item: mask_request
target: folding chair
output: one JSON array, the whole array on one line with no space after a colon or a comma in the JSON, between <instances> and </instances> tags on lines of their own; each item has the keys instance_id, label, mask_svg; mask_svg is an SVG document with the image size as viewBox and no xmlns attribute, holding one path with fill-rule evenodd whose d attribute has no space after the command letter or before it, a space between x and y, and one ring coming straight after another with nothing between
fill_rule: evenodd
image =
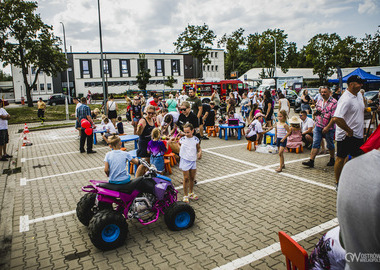
<instances>
[{"instance_id":1,"label":"folding chair","mask_svg":"<svg viewBox=\"0 0 380 270\"><path fill-rule=\"evenodd\" d=\"M308 255L307 253L299 244L283 231L280 231L279 234L280 244L282 253L285 255L286 259L286 265L288 270L293 270L297 269L302 270L307 270L308 268Z\"/></svg>"}]
</instances>

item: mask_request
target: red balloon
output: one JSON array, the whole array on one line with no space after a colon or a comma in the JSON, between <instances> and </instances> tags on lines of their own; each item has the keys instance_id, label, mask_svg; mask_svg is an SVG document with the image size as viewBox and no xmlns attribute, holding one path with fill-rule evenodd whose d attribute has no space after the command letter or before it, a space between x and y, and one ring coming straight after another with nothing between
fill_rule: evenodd
<instances>
[{"instance_id":1,"label":"red balloon","mask_svg":"<svg viewBox=\"0 0 380 270\"><path fill-rule=\"evenodd\" d=\"M81 124L82 128L88 129L86 128L91 128L91 123L87 120L83 121Z\"/></svg>"},{"instance_id":2,"label":"red balloon","mask_svg":"<svg viewBox=\"0 0 380 270\"><path fill-rule=\"evenodd\" d=\"M88 121L88 120L84 118L81 120L81 125L84 121Z\"/></svg>"},{"instance_id":3,"label":"red balloon","mask_svg":"<svg viewBox=\"0 0 380 270\"><path fill-rule=\"evenodd\" d=\"M93 131L93 129L91 128L86 128L85 131L86 135L91 135Z\"/></svg>"}]
</instances>

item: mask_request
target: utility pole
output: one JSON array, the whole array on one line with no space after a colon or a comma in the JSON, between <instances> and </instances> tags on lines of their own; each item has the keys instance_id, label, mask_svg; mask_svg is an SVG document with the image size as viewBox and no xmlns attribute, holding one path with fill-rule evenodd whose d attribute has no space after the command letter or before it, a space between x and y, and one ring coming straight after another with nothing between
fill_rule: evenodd
<instances>
[{"instance_id":1,"label":"utility pole","mask_svg":"<svg viewBox=\"0 0 380 270\"><path fill-rule=\"evenodd\" d=\"M100 4L100 0L98 0L98 12L99 30L100 45L101 59L101 74L102 78L103 94L103 103L105 114L107 115L106 101L108 95L105 83L104 74L104 64L103 53L102 36L101 23Z\"/></svg>"},{"instance_id":2,"label":"utility pole","mask_svg":"<svg viewBox=\"0 0 380 270\"><path fill-rule=\"evenodd\" d=\"M61 22L63 28L64 42L65 55L67 63L68 66L66 71L67 81L67 94L65 98L66 117L66 120L69 120L68 103L68 97L71 97L70 92L69 75L69 62L67 54L66 42L65 33L65 28L63 23Z\"/></svg>"}]
</instances>

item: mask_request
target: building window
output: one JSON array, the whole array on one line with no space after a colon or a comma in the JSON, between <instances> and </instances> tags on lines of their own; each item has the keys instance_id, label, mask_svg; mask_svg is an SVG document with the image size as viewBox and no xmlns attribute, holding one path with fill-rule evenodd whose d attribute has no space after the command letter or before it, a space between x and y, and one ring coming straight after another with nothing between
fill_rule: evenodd
<instances>
[{"instance_id":1,"label":"building window","mask_svg":"<svg viewBox=\"0 0 380 270\"><path fill-rule=\"evenodd\" d=\"M85 77L83 76L85 75L89 75L91 79L92 77L92 65L91 60L80 60L80 64L81 78Z\"/></svg>"},{"instance_id":2,"label":"building window","mask_svg":"<svg viewBox=\"0 0 380 270\"><path fill-rule=\"evenodd\" d=\"M217 54L219 53L215 52L215 58L217 58Z\"/></svg>"},{"instance_id":3,"label":"building window","mask_svg":"<svg viewBox=\"0 0 380 270\"><path fill-rule=\"evenodd\" d=\"M110 75L108 76L111 77L112 77L112 73L111 60L109 59L105 59L103 60L104 74ZM101 59L100 62L101 64Z\"/></svg>"},{"instance_id":4,"label":"building window","mask_svg":"<svg viewBox=\"0 0 380 270\"><path fill-rule=\"evenodd\" d=\"M207 71L210 71L210 66L208 64L207 69Z\"/></svg>"},{"instance_id":5,"label":"building window","mask_svg":"<svg viewBox=\"0 0 380 270\"><path fill-rule=\"evenodd\" d=\"M156 74L156 76L165 76L164 67L164 60L162 59L158 59L160 60L155 60Z\"/></svg>"},{"instance_id":6,"label":"building window","mask_svg":"<svg viewBox=\"0 0 380 270\"><path fill-rule=\"evenodd\" d=\"M45 91L45 85L44 84L40 84L40 91Z\"/></svg>"},{"instance_id":7,"label":"building window","mask_svg":"<svg viewBox=\"0 0 380 270\"><path fill-rule=\"evenodd\" d=\"M203 66L203 71L206 71L206 66Z\"/></svg>"},{"instance_id":8,"label":"building window","mask_svg":"<svg viewBox=\"0 0 380 270\"><path fill-rule=\"evenodd\" d=\"M380 75L380 71L378 71L377 70L376 75Z\"/></svg>"},{"instance_id":9,"label":"building window","mask_svg":"<svg viewBox=\"0 0 380 270\"><path fill-rule=\"evenodd\" d=\"M178 75L179 77L180 73L180 60L171 60L172 71L172 75ZM176 73L178 74L175 74Z\"/></svg>"},{"instance_id":10,"label":"building window","mask_svg":"<svg viewBox=\"0 0 380 270\"><path fill-rule=\"evenodd\" d=\"M33 87L33 92L37 92L37 86L35 84Z\"/></svg>"},{"instance_id":11,"label":"building window","mask_svg":"<svg viewBox=\"0 0 380 270\"><path fill-rule=\"evenodd\" d=\"M212 64L211 69L211 71L214 71L214 66Z\"/></svg>"},{"instance_id":12,"label":"building window","mask_svg":"<svg viewBox=\"0 0 380 270\"><path fill-rule=\"evenodd\" d=\"M213 58L213 54L215 53L211 52L210 55L211 58Z\"/></svg>"},{"instance_id":13,"label":"building window","mask_svg":"<svg viewBox=\"0 0 380 270\"><path fill-rule=\"evenodd\" d=\"M51 83L47 83L47 90L48 92L52 92L52 90Z\"/></svg>"},{"instance_id":14,"label":"building window","mask_svg":"<svg viewBox=\"0 0 380 270\"><path fill-rule=\"evenodd\" d=\"M120 60L120 72L121 76L120 77L126 76L130 77L130 60Z\"/></svg>"},{"instance_id":15,"label":"building window","mask_svg":"<svg viewBox=\"0 0 380 270\"><path fill-rule=\"evenodd\" d=\"M217 73L218 69L218 65L215 65L215 70Z\"/></svg>"},{"instance_id":16,"label":"building window","mask_svg":"<svg viewBox=\"0 0 380 270\"><path fill-rule=\"evenodd\" d=\"M138 73L139 73L143 70L149 69L148 68L148 64L147 59L137 59L138 69Z\"/></svg>"}]
</instances>

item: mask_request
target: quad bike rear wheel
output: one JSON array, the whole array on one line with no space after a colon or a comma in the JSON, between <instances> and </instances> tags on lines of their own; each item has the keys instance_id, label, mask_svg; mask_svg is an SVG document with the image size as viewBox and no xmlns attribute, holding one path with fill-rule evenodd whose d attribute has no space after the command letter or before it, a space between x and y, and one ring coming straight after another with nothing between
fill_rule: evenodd
<instances>
[{"instance_id":1,"label":"quad bike rear wheel","mask_svg":"<svg viewBox=\"0 0 380 270\"><path fill-rule=\"evenodd\" d=\"M167 208L165 211L164 219L167 226L170 230L177 231L183 230L189 228L194 225L193 224L195 219L195 212L193 208L188 204L183 202L177 201Z\"/></svg>"},{"instance_id":2,"label":"quad bike rear wheel","mask_svg":"<svg viewBox=\"0 0 380 270\"><path fill-rule=\"evenodd\" d=\"M124 217L120 212L113 210L102 210L94 215L89 224L88 231L90 239L94 246L101 250L109 250L114 249L124 244L128 233L128 226Z\"/></svg>"},{"instance_id":3,"label":"quad bike rear wheel","mask_svg":"<svg viewBox=\"0 0 380 270\"><path fill-rule=\"evenodd\" d=\"M80 200L77 205L76 212L77 216L79 220L83 225L88 226L91 219L94 215L94 210L96 195L95 193L86 193ZM112 205L107 203L102 202L98 202L98 210L108 209L112 210Z\"/></svg>"}]
</instances>

